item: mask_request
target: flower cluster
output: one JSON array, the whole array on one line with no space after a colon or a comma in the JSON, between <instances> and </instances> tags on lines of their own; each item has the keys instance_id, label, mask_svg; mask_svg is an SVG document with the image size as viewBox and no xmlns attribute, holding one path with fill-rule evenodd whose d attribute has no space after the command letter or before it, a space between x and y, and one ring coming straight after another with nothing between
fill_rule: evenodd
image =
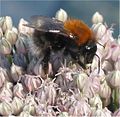
<instances>
[{"instance_id":1,"label":"flower cluster","mask_svg":"<svg viewBox=\"0 0 120 117\"><path fill-rule=\"evenodd\" d=\"M28 22L21 18L17 29L13 25L12 18L8 16L0 18L0 115L3 116L12 116L10 117L18 116L22 117L26 116L30 117L35 116L48 116L46 117L55 116L59 117L80 116L89 116L87 117L96 116L101 116L105 117L120 116L120 53L120 36L118 39L114 39L112 35L113 31L113 27L108 27L106 23L104 23L103 16L97 12L93 16L92 20L93 24L91 28L95 34L96 38L97 46L97 51L92 63L90 67L86 70L82 70L78 64L68 63L63 63L62 67L60 67L57 74L53 77L53 71L51 63L49 63L48 75L46 76L42 67L41 61L43 57L39 58L39 59L32 55L31 48L30 50L31 44L32 36L33 29L23 26L28 23ZM66 21L68 17L66 12L61 8L56 14L55 18L56 18L62 21Z\"/></svg>"}]
</instances>

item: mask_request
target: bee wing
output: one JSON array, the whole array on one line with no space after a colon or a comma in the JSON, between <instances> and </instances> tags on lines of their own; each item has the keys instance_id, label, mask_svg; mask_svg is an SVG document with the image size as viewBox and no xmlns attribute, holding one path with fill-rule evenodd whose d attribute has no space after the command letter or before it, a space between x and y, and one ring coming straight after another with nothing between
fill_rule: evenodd
<instances>
[{"instance_id":1,"label":"bee wing","mask_svg":"<svg viewBox=\"0 0 120 117\"><path fill-rule=\"evenodd\" d=\"M35 26L34 24L23 24L24 26L35 29L36 30L38 30L42 32L48 32L48 31Z\"/></svg>"},{"instance_id":2,"label":"bee wing","mask_svg":"<svg viewBox=\"0 0 120 117\"><path fill-rule=\"evenodd\" d=\"M31 28L35 28L33 29L37 30L41 32L52 33L65 36L68 37L69 37L69 36L64 29L64 25L63 22L60 21L54 18L50 18L43 16L33 16L32 15L31 20L29 24L25 24L23 25Z\"/></svg>"},{"instance_id":3,"label":"bee wing","mask_svg":"<svg viewBox=\"0 0 120 117\"><path fill-rule=\"evenodd\" d=\"M54 18L51 18L43 16L32 16L31 18L30 25L31 25L37 29L40 30L41 29L46 31L47 32L50 30L58 30L63 31L64 30L64 26L63 22L60 21Z\"/></svg>"}]
</instances>

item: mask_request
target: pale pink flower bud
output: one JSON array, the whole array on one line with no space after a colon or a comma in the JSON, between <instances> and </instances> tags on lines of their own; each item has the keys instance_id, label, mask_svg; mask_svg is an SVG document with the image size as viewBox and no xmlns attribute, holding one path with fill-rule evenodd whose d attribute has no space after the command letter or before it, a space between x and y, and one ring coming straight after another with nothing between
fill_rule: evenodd
<instances>
[{"instance_id":1,"label":"pale pink flower bud","mask_svg":"<svg viewBox=\"0 0 120 117\"><path fill-rule=\"evenodd\" d=\"M43 103L47 103L51 105L54 105L55 101L57 95L56 90L57 85L53 82L54 80L53 81L49 81L47 82L48 79L46 79L46 81L42 83L40 88L39 88L37 92L37 96L40 102Z\"/></svg>"},{"instance_id":2,"label":"pale pink flower bud","mask_svg":"<svg viewBox=\"0 0 120 117\"><path fill-rule=\"evenodd\" d=\"M32 34L33 30L33 28L30 28L26 26L23 25L28 24L28 22L22 18L21 18L19 22L18 27L19 33L26 34L24 35L31 34Z\"/></svg>"},{"instance_id":3,"label":"pale pink flower bud","mask_svg":"<svg viewBox=\"0 0 120 117\"><path fill-rule=\"evenodd\" d=\"M4 85L7 89L11 89L11 91L13 87L13 83L8 81L6 81Z\"/></svg>"},{"instance_id":4,"label":"pale pink flower bud","mask_svg":"<svg viewBox=\"0 0 120 117\"><path fill-rule=\"evenodd\" d=\"M98 12L97 12L93 15L92 20L92 22L95 24L104 22L103 21L103 16Z\"/></svg>"},{"instance_id":5,"label":"pale pink flower bud","mask_svg":"<svg viewBox=\"0 0 120 117\"><path fill-rule=\"evenodd\" d=\"M112 42L110 42L108 41L105 46L104 52L103 55L103 59L109 60L110 58L111 60L112 52L113 52L111 48Z\"/></svg>"},{"instance_id":6,"label":"pale pink flower bud","mask_svg":"<svg viewBox=\"0 0 120 117\"><path fill-rule=\"evenodd\" d=\"M6 80L6 73L3 68L0 67L0 89L2 87Z\"/></svg>"},{"instance_id":7,"label":"pale pink flower bud","mask_svg":"<svg viewBox=\"0 0 120 117\"><path fill-rule=\"evenodd\" d=\"M28 111L31 115L35 115L36 112L34 111L36 111L35 108L37 105L36 100L35 102L35 97L37 99L34 95L28 94L26 97L25 101L25 105L23 109L23 111Z\"/></svg>"},{"instance_id":8,"label":"pale pink flower bud","mask_svg":"<svg viewBox=\"0 0 120 117\"><path fill-rule=\"evenodd\" d=\"M14 115L18 115L22 110L24 105L23 100L19 99L21 98L15 97L14 96L12 103L12 107L13 113Z\"/></svg>"},{"instance_id":9,"label":"pale pink flower bud","mask_svg":"<svg viewBox=\"0 0 120 117\"><path fill-rule=\"evenodd\" d=\"M111 41L108 41L105 46L104 57L104 58L109 60L110 59L111 59L116 62L116 60L120 59L119 58L118 54L119 55L120 55L119 48L120 50L120 46L114 41L110 42Z\"/></svg>"},{"instance_id":10,"label":"pale pink flower bud","mask_svg":"<svg viewBox=\"0 0 120 117\"><path fill-rule=\"evenodd\" d=\"M61 9L57 11L55 17L57 19L64 22L66 21L68 16L67 15L66 11L62 9Z\"/></svg>"},{"instance_id":11,"label":"pale pink flower bud","mask_svg":"<svg viewBox=\"0 0 120 117\"><path fill-rule=\"evenodd\" d=\"M105 62L104 60L102 64L102 68L107 74L110 70L111 71L114 69L113 66L109 61L105 60Z\"/></svg>"},{"instance_id":12,"label":"pale pink flower bud","mask_svg":"<svg viewBox=\"0 0 120 117\"><path fill-rule=\"evenodd\" d=\"M12 114L13 112L11 103L6 101L2 101L4 102L0 103L0 115L7 116Z\"/></svg>"},{"instance_id":13,"label":"pale pink flower bud","mask_svg":"<svg viewBox=\"0 0 120 117\"><path fill-rule=\"evenodd\" d=\"M31 103L26 104L23 109L23 111L27 111L28 112L32 115L35 115L36 112L34 111L36 111L35 108L35 106L38 104L34 104L30 102Z\"/></svg>"},{"instance_id":14,"label":"pale pink flower bud","mask_svg":"<svg viewBox=\"0 0 120 117\"><path fill-rule=\"evenodd\" d=\"M100 23L96 24L95 23L92 27L92 29L95 34L98 40L99 38L99 40L105 35L107 28L104 24Z\"/></svg>"},{"instance_id":15,"label":"pale pink flower bud","mask_svg":"<svg viewBox=\"0 0 120 117\"><path fill-rule=\"evenodd\" d=\"M87 83L88 77L85 73L78 73L80 74L76 74L72 77L75 78L77 86L81 91L85 85L86 81Z\"/></svg>"},{"instance_id":16,"label":"pale pink flower bud","mask_svg":"<svg viewBox=\"0 0 120 117\"><path fill-rule=\"evenodd\" d=\"M98 77L99 81L100 81L106 77L104 76L106 76L104 72L101 68L102 67L98 68L92 71L90 75L90 77L96 77L96 80ZM98 71L99 69L99 73L98 75Z\"/></svg>"},{"instance_id":17,"label":"pale pink flower bud","mask_svg":"<svg viewBox=\"0 0 120 117\"><path fill-rule=\"evenodd\" d=\"M118 70L114 71L112 71L112 72L108 74L106 78L108 82L112 87L117 88L115 87L120 87L120 71Z\"/></svg>"},{"instance_id":18,"label":"pale pink flower bud","mask_svg":"<svg viewBox=\"0 0 120 117\"><path fill-rule=\"evenodd\" d=\"M39 101L41 104L45 104L47 99L46 92L46 90L49 90L45 87L42 87L38 89L37 93L37 97ZM45 90L44 91L44 89L45 89Z\"/></svg>"},{"instance_id":19,"label":"pale pink flower bud","mask_svg":"<svg viewBox=\"0 0 120 117\"><path fill-rule=\"evenodd\" d=\"M73 103L69 109L69 113L68 111L69 115L70 116L90 116L91 114L91 110L90 105L86 102L82 100L81 101L77 101L73 102Z\"/></svg>"},{"instance_id":20,"label":"pale pink flower bud","mask_svg":"<svg viewBox=\"0 0 120 117\"><path fill-rule=\"evenodd\" d=\"M41 81L39 76L29 75L28 76L27 74L22 77L22 78L25 85L29 92L37 90L40 86L41 85Z\"/></svg>"},{"instance_id":21,"label":"pale pink flower bud","mask_svg":"<svg viewBox=\"0 0 120 117\"><path fill-rule=\"evenodd\" d=\"M98 77L92 76L90 77L89 77L84 87L83 88L83 94L87 96L89 98L94 97L95 94L99 92L100 88L100 79Z\"/></svg>"},{"instance_id":22,"label":"pale pink flower bud","mask_svg":"<svg viewBox=\"0 0 120 117\"><path fill-rule=\"evenodd\" d=\"M17 83L13 88L13 95L22 99L25 97L25 93L24 88L22 84L17 82Z\"/></svg>"},{"instance_id":23,"label":"pale pink flower bud","mask_svg":"<svg viewBox=\"0 0 120 117\"><path fill-rule=\"evenodd\" d=\"M106 107L103 109L99 109L99 108L94 112L93 112L92 116L101 117L112 117L111 114L111 113Z\"/></svg>"},{"instance_id":24,"label":"pale pink flower bud","mask_svg":"<svg viewBox=\"0 0 120 117\"><path fill-rule=\"evenodd\" d=\"M89 99L89 103L91 107L93 107L102 109L102 101L99 95L97 93L95 96Z\"/></svg>"},{"instance_id":25,"label":"pale pink flower bud","mask_svg":"<svg viewBox=\"0 0 120 117\"><path fill-rule=\"evenodd\" d=\"M7 85L4 85L1 90L0 95L0 101L11 101L13 95L12 90L8 87L5 86Z\"/></svg>"},{"instance_id":26,"label":"pale pink flower bud","mask_svg":"<svg viewBox=\"0 0 120 117\"><path fill-rule=\"evenodd\" d=\"M14 27L13 26L12 30L7 30L5 34L5 38L9 41L11 45L14 45L15 44L18 37L18 32L16 28Z\"/></svg>"},{"instance_id":27,"label":"pale pink flower bud","mask_svg":"<svg viewBox=\"0 0 120 117\"><path fill-rule=\"evenodd\" d=\"M111 55L112 60L116 62L118 59L118 55L120 55L120 45L118 46L117 44L116 47L110 49L112 49L112 57Z\"/></svg>"},{"instance_id":28,"label":"pale pink flower bud","mask_svg":"<svg viewBox=\"0 0 120 117\"><path fill-rule=\"evenodd\" d=\"M34 105L36 104L35 99L36 98L35 95L33 95L29 93L26 95L25 102L25 104L29 104L30 103Z\"/></svg>"},{"instance_id":29,"label":"pale pink flower bud","mask_svg":"<svg viewBox=\"0 0 120 117\"><path fill-rule=\"evenodd\" d=\"M23 73L23 68L14 64L13 62L11 68L11 73L13 81L16 82L18 81L20 77Z\"/></svg>"},{"instance_id":30,"label":"pale pink flower bud","mask_svg":"<svg viewBox=\"0 0 120 117\"><path fill-rule=\"evenodd\" d=\"M13 25L12 18L10 16L6 16L4 20L4 22L2 26L2 29L5 34L6 30L10 29L11 30Z\"/></svg>"},{"instance_id":31,"label":"pale pink flower bud","mask_svg":"<svg viewBox=\"0 0 120 117\"><path fill-rule=\"evenodd\" d=\"M4 38L0 39L0 53L6 55L10 54L12 49L11 45L9 41L6 41L8 40L3 37Z\"/></svg>"},{"instance_id":32,"label":"pale pink flower bud","mask_svg":"<svg viewBox=\"0 0 120 117\"><path fill-rule=\"evenodd\" d=\"M100 40L101 40L101 43L105 45L108 41L111 42L115 41L115 38L114 40L112 33L113 35L113 30L112 25L109 29L107 25L104 26L106 26L106 30L104 35L103 36Z\"/></svg>"},{"instance_id":33,"label":"pale pink flower bud","mask_svg":"<svg viewBox=\"0 0 120 117\"><path fill-rule=\"evenodd\" d=\"M16 48L18 53L23 53L23 54L28 52L29 48L30 50L29 45L30 39L28 35L20 34L19 33L18 38L15 44Z\"/></svg>"},{"instance_id":34,"label":"pale pink flower bud","mask_svg":"<svg viewBox=\"0 0 120 117\"><path fill-rule=\"evenodd\" d=\"M105 98L110 98L111 94L111 89L107 83L105 79L101 84L100 86L100 90L99 93L101 97L107 99Z\"/></svg>"},{"instance_id":35,"label":"pale pink flower bud","mask_svg":"<svg viewBox=\"0 0 120 117\"><path fill-rule=\"evenodd\" d=\"M19 116L20 117L34 117L31 115L30 114L28 111L22 111Z\"/></svg>"}]
</instances>

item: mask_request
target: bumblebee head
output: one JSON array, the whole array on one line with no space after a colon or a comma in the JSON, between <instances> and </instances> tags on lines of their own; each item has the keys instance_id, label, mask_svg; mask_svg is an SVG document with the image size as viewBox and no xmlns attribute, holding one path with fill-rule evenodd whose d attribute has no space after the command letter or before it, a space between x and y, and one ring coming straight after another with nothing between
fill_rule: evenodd
<instances>
[{"instance_id":1,"label":"bumblebee head","mask_svg":"<svg viewBox=\"0 0 120 117\"><path fill-rule=\"evenodd\" d=\"M87 43L80 46L79 48L79 52L78 57L79 55L79 61L81 61L84 65L92 63L94 57L97 50L97 46L95 42L94 41L91 41L87 42Z\"/></svg>"}]
</instances>

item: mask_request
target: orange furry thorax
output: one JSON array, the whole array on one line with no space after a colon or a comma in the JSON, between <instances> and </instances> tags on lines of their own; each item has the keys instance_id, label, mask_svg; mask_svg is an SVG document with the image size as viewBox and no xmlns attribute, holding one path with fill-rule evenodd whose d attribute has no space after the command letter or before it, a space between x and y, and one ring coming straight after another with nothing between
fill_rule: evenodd
<instances>
[{"instance_id":1,"label":"orange furry thorax","mask_svg":"<svg viewBox=\"0 0 120 117\"><path fill-rule=\"evenodd\" d=\"M76 37L76 40L75 40L78 45L84 44L90 40L93 40L94 38L93 33L90 29L84 22L80 20L73 19L71 20L67 20L64 24L64 29L68 32L66 33L71 34Z\"/></svg>"}]
</instances>

